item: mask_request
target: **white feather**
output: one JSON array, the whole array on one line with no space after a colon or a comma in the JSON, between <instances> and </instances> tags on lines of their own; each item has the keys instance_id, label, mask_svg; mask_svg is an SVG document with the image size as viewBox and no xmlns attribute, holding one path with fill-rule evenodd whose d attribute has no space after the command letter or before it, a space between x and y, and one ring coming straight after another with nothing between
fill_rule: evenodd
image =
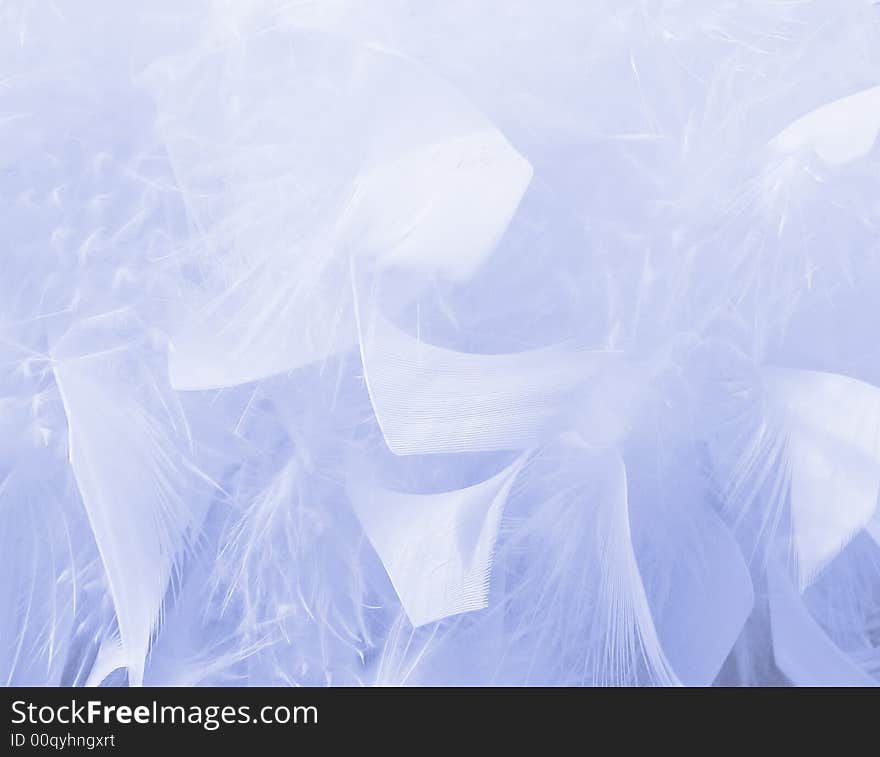
<instances>
[{"instance_id":1,"label":"white feather","mask_svg":"<svg viewBox=\"0 0 880 757\"><path fill-rule=\"evenodd\" d=\"M795 121L774 138L770 146L783 153L795 153L810 149L829 165L838 166L858 159L870 152L880 132L880 86L875 86L818 107Z\"/></svg>"},{"instance_id":2,"label":"white feather","mask_svg":"<svg viewBox=\"0 0 880 757\"><path fill-rule=\"evenodd\" d=\"M450 616L487 607L490 574L494 547L507 495L528 456L523 455L493 477L467 488L435 494L410 494L388 490L365 481L354 481L349 484L349 497L368 538L381 559L412 625L416 627Z\"/></svg>"},{"instance_id":3,"label":"white feather","mask_svg":"<svg viewBox=\"0 0 880 757\"><path fill-rule=\"evenodd\" d=\"M817 574L872 518L877 510L880 491L880 389L848 377L821 372L769 369L765 373L765 385L770 403L782 411L781 423L786 447L782 464L790 477L790 492L792 531L801 589L809 584Z\"/></svg>"},{"instance_id":4,"label":"white feather","mask_svg":"<svg viewBox=\"0 0 880 757\"><path fill-rule=\"evenodd\" d=\"M469 354L435 346L407 335L375 310L358 308L360 339L366 382L377 418L389 447L396 455L528 449L571 427L577 420L569 413L591 378L620 364L618 353L587 350L571 345L560 345L537 350L507 354Z\"/></svg>"},{"instance_id":5,"label":"white feather","mask_svg":"<svg viewBox=\"0 0 880 757\"><path fill-rule=\"evenodd\" d=\"M767 573L773 645L777 667L797 686L877 686L876 682L843 653L831 640L811 616L796 588L778 561L768 567Z\"/></svg>"},{"instance_id":6,"label":"white feather","mask_svg":"<svg viewBox=\"0 0 880 757\"><path fill-rule=\"evenodd\" d=\"M69 460L104 566L117 617L130 683L140 685L152 634L159 620L161 607L176 560L195 535L203 511L206 481L190 461L186 424L168 388L148 370L128 340L117 333L118 317L114 315L81 320L56 344L52 355L55 377L67 417L69 441Z\"/></svg>"},{"instance_id":7,"label":"white feather","mask_svg":"<svg viewBox=\"0 0 880 757\"><path fill-rule=\"evenodd\" d=\"M356 343L350 290L344 283L351 255L372 263L465 281L485 261L508 224L531 177L531 168L490 122L448 85L409 59L321 32L288 30L244 33L220 47L155 68L147 78L156 94L161 123L176 172L205 247L195 258L206 273L193 292L202 304L174 329L169 359L172 385L179 390L236 385L299 367ZM275 87L280 76L286 82L282 91ZM401 292L405 302L416 292Z\"/></svg>"}]
</instances>

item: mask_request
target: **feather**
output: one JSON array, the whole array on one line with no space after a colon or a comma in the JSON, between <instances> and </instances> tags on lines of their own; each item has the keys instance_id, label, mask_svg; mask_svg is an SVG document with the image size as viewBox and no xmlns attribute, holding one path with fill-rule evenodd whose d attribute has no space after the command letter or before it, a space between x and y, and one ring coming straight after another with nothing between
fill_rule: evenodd
<instances>
[{"instance_id":1,"label":"feather","mask_svg":"<svg viewBox=\"0 0 880 757\"><path fill-rule=\"evenodd\" d=\"M664 685L679 685L680 681L673 669L662 646L652 614L632 543L626 469L622 458L617 454L612 454L600 461L603 468L607 466L605 501L601 507L597 525L602 535L600 539L599 563L602 567L602 607L608 634L605 650L606 665L614 681L620 676L625 680L627 673L635 668L639 654L644 658L651 681Z\"/></svg>"},{"instance_id":2,"label":"feather","mask_svg":"<svg viewBox=\"0 0 880 757\"><path fill-rule=\"evenodd\" d=\"M880 86L875 86L818 107L795 121L776 136L770 144L773 149L783 153L795 153L811 149L826 163L833 166L841 165L854 161L870 152L880 132Z\"/></svg>"},{"instance_id":3,"label":"feather","mask_svg":"<svg viewBox=\"0 0 880 757\"><path fill-rule=\"evenodd\" d=\"M207 273L193 291L203 302L173 329L169 359L172 385L178 389L201 389L239 384L297 368L356 343L350 288L343 286L351 255L373 263L466 281L485 260L509 222L531 176L531 169L490 122L448 85L406 58L319 32L285 29L264 33L245 33L227 46L156 68L146 77L157 97L161 124L179 180L206 249L196 258ZM280 96L274 89L281 65L286 85ZM315 162L332 153L332 164Z\"/></svg>"},{"instance_id":4,"label":"feather","mask_svg":"<svg viewBox=\"0 0 880 757\"><path fill-rule=\"evenodd\" d=\"M532 168L509 144L498 131L487 124L482 130L438 141L371 168L356 179L349 215L345 219L348 246L360 256L375 258L378 270L400 268L411 269L457 282L467 282L485 262L509 223L531 178Z\"/></svg>"},{"instance_id":5,"label":"feather","mask_svg":"<svg viewBox=\"0 0 880 757\"><path fill-rule=\"evenodd\" d=\"M737 543L730 531L717 514L704 504L672 507L652 503L652 513L637 512L634 516L642 533L636 544L636 550L658 636L670 665L681 682L688 686L709 686L714 682L753 609L754 597L751 578ZM677 487L674 496L682 498L683 491Z\"/></svg>"},{"instance_id":6,"label":"feather","mask_svg":"<svg viewBox=\"0 0 880 757\"><path fill-rule=\"evenodd\" d=\"M346 500L343 458L351 444L348 414L353 406L352 389L368 413L368 402L355 376L339 377L339 370L349 362L343 358L298 373L294 397L289 379L278 377L231 393L245 400L231 422L241 446L222 476L225 495L215 505L205 527L210 544L192 567L181 597L172 607L174 626L159 637L158 644L165 642L169 658L147 670L148 680L201 680L212 682L242 679L267 685L354 685L362 683L363 662L369 652L378 619L371 609L381 604L372 591L372 578L383 579L381 567L363 558L369 551L356 518ZM219 403L203 402L205 412L214 412ZM195 605L187 597L202 597L194 618ZM210 650L193 640L211 640Z\"/></svg>"},{"instance_id":7,"label":"feather","mask_svg":"<svg viewBox=\"0 0 880 757\"><path fill-rule=\"evenodd\" d=\"M88 0L87 10L13 0L0 8L0 683L42 685L748 685L869 683L880 673L878 603L880 363L878 359L880 58L878 5L860 0L748 3L455 0L432 4L395 0L153 2L143 10L109 0Z\"/></svg>"},{"instance_id":8,"label":"feather","mask_svg":"<svg viewBox=\"0 0 880 757\"><path fill-rule=\"evenodd\" d=\"M567 429L573 418L565 416L577 392L589 379L604 369L612 369L620 361L617 353L587 350L570 345L560 345L526 352L506 354L470 354L442 348L414 339L375 311L359 312L360 339L365 378L377 418L389 448L398 455L527 449Z\"/></svg>"},{"instance_id":9,"label":"feather","mask_svg":"<svg viewBox=\"0 0 880 757\"><path fill-rule=\"evenodd\" d=\"M439 678L450 684L537 685L623 685L641 683L672 685L679 682L662 649L631 538L625 467L617 452L596 453L574 437L535 452L519 475L521 482L509 493L491 575L488 606L483 611L450 617L415 631L395 623L387 635L379 670L383 683L422 685Z\"/></svg>"},{"instance_id":10,"label":"feather","mask_svg":"<svg viewBox=\"0 0 880 757\"><path fill-rule=\"evenodd\" d=\"M410 494L388 490L365 481L354 481L349 484L349 496L366 534L383 563L412 625L417 627L450 616L487 607L489 581L495 543L507 496L528 456L522 455L492 478L463 489L435 494Z\"/></svg>"},{"instance_id":11,"label":"feather","mask_svg":"<svg viewBox=\"0 0 880 757\"><path fill-rule=\"evenodd\" d=\"M41 478L36 469L30 471L21 465L0 475L0 569L4 578L0 585L0 600L7 609L0 617L0 682L5 686L36 685L60 685L64 667L72 646L71 641L83 556L76 525L63 506L64 500L49 482L49 477Z\"/></svg>"},{"instance_id":12,"label":"feather","mask_svg":"<svg viewBox=\"0 0 880 757\"><path fill-rule=\"evenodd\" d=\"M618 685L651 684L667 686L680 683L663 649L633 541L627 469L618 451L597 451L586 445L578 435L572 434L545 449L532 470L532 479L524 482L523 496L513 513L521 520L513 522L497 561L502 570L495 579L497 606L510 621L504 632L503 659L498 664L500 682L509 684ZM535 556L523 564L522 555Z\"/></svg>"},{"instance_id":13,"label":"feather","mask_svg":"<svg viewBox=\"0 0 880 757\"><path fill-rule=\"evenodd\" d=\"M795 587L781 566L775 562L768 569L768 586L774 654L778 667L796 686L876 686L876 682L842 653L810 615Z\"/></svg>"},{"instance_id":14,"label":"feather","mask_svg":"<svg viewBox=\"0 0 880 757\"><path fill-rule=\"evenodd\" d=\"M782 433L786 440L784 464L790 478L792 532L798 567L799 584L802 589L812 581L820 570L869 522L877 510L880 487L880 390L868 384L843 376L818 372L768 369L765 380L769 401L782 411Z\"/></svg>"},{"instance_id":15,"label":"feather","mask_svg":"<svg viewBox=\"0 0 880 757\"><path fill-rule=\"evenodd\" d=\"M67 418L70 464L105 568L132 685L140 685L152 634L158 623L162 605L176 561L196 536L201 516L200 499L208 483L190 461L186 423L168 390L150 373L117 330L119 317L112 315L90 320L82 320L57 342L52 353L54 373Z\"/></svg>"}]
</instances>

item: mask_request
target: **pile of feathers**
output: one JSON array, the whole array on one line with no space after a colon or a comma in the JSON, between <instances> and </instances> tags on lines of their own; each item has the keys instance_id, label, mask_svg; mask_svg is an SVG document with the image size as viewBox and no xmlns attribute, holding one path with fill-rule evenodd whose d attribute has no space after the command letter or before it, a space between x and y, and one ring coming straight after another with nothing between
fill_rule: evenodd
<instances>
[{"instance_id":1,"label":"pile of feathers","mask_svg":"<svg viewBox=\"0 0 880 757\"><path fill-rule=\"evenodd\" d=\"M880 10L867 0L448 0L220 1L6 0L0 14L0 685L726 685L872 685L880 680Z\"/></svg>"}]
</instances>

